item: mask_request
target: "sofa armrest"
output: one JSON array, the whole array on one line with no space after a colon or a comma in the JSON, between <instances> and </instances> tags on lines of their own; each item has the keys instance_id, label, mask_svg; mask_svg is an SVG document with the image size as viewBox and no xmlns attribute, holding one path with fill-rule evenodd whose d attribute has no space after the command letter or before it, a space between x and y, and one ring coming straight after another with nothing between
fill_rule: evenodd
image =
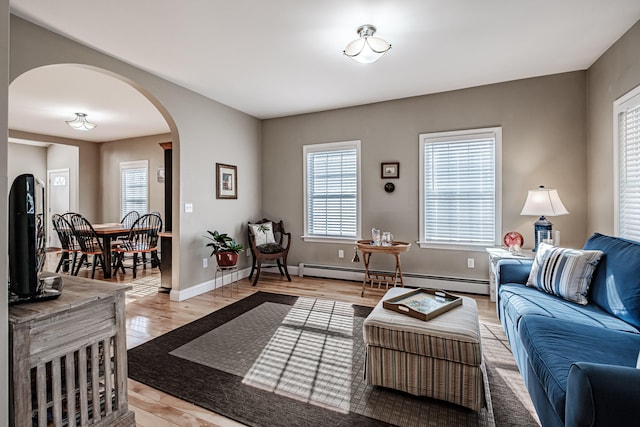
<instances>
[{"instance_id":1,"label":"sofa armrest","mask_svg":"<svg viewBox=\"0 0 640 427\"><path fill-rule=\"evenodd\" d=\"M496 268L496 282L498 286L507 283L515 283L526 284L533 262L533 260L527 259L503 259L498 262Z\"/></svg>"},{"instance_id":2,"label":"sofa armrest","mask_svg":"<svg viewBox=\"0 0 640 427\"><path fill-rule=\"evenodd\" d=\"M640 369L629 367L582 362L578 362L571 365L568 375L565 410L565 426L570 427L595 426L619 426L636 425L640 416Z\"/></svg>"}]
</instances>

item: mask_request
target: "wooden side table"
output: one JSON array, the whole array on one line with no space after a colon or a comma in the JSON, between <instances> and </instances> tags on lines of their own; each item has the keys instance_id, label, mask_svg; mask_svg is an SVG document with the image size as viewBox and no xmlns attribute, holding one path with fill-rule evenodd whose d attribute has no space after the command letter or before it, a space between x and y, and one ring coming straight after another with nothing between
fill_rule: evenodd
<instances>
[{"instance_id":1,"label":"wooden side table","mask_svg":"<svg viewBox=\"0 0 640 427\"><path fill-rule=\"evenodd\" d=\"M497 247L490 247L485 249L488 254L490 259L489 268L490 292L490 302L496 302L497 282L497 265L500 260L507 259L533 260L536 254L530 250L522 250L519 255L510 252L506 249Z\"/></svg>"},{"instance_id":2,"label":"wooden side table","mask_svg":"<svg viewBox=\"0 0 640 427\"><path fill-rule=\"evenodd\" d=\"M363 297L366 285L368 282L372 288L376 282L378 290L384 282L386 290L391 285L395 287L399 282L404 288L404 283L402 275L400 257L400 253L408 251L411 245L410 243L397 241L388 246L377 246L371 245L371 240L357 240L357 248L363 253L363 260L365 267L365 274L363 280L363 285L361 295ZM385 254L394 256L396 262L394 274L386 273L372 273L369 269L369 264L370 258L373 253Z\"/></svg>"}]
</instances>

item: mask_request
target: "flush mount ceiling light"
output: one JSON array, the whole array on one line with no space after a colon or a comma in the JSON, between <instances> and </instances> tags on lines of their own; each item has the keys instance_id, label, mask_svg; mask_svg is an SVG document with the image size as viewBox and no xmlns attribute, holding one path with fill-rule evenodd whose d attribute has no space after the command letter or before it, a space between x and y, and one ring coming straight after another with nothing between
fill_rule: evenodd
<instances>
[{"instance_id":1,"label":"flush mount ceiling light","mask_svg":"<svg viewBox=\"0 0 640 427\"><path fill-rule=\"evenodd\" d=\"M74 120L66 121L67 125L76 130L82 131L86 131L94 129L97 125L88 121L87 118L87 114L83 113L75 113L76 116Z\"/></svg>"},{"instance_id":2,"label":"flush mount ceiling light","mask_svg":"<svg viewBox=\"0 0 640 427\"><path fill-rule=\"evenodd\" d=\"M348 57L360 63L373 63L383 56L385 53L391 49L391 44L385 40L377 37L373 37L376 31L376 27L372 25L363 25L358 28L357 32L360 38L353 41L348 44L343 52Z\"/></svg>"}]
</instances>

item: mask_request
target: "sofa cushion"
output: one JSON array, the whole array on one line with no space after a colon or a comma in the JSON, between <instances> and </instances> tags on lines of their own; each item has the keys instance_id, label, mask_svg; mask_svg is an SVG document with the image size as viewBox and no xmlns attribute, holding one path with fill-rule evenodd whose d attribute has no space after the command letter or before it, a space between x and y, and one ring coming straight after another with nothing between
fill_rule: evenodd
<instances>
[{"instance_id":1,"label":"sofa cushion","mask_svg":"<svg viewBox=\"0 0 640 427\"><path fill-rule=\"evenodd\" d=\"M587 304L587 294L594 270L602 255L600 250L582 250L556 247L540 242L526 286L535 287L547 293L559 296L567 300L583 305Z\"/></svg>"},{"instance_id":2,"label":"sofa cushion","mask_svg":"<svg viewBox=\"0 0 640 427\"><path fill-rule=\"evenodd\" d=\"M589 298L609 313L639 328L640 327L640 243L595 233L586 242L584 249L592 250L596 249L605 252L594 273Z\"/></svg>"},{"instance_id":3,"label":"sofa cushion","mask_svg":"<svg viewBox=\"0 0 640 427\"><path fill-rule=\"evenodd\" d=\"M635 327L611 315L595 304L591 303L584 306L573 304L555 296L540 291L535 288L526 287L521 284L504 284L499 287L498 300L504 313L517 328L521 317L527 315L538 315L560 320L564 322L572 322L610 329L635 333L639 332Z\"/></svg>"},{"instance_id":4,"label":"sofa cushion","mask_svg":"<svg viewBox=\"0 0 640 427\"><path fill-rule=\"evenodd\" d=\"M556 319L543 316L532 315L523 317L520 322L519 329L521 340L529 359L529 363L538 380L546 391L548 399L559 417L564 421L567 378L570 367L575 362L588 362L633 367L635 363L637 352L640 347L640 334L636 334L597 327L571 322L560 322Z\"/></svg>"}]
</instances>

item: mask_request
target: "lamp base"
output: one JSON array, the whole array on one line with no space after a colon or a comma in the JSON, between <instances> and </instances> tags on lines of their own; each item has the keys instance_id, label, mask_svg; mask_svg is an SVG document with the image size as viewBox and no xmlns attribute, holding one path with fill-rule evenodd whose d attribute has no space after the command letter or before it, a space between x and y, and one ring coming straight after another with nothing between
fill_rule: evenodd
<instances>
[{"instance_id":1,"label":"lamp base","mask_svg":"<svg viewBox=\"0 0 640 427\"><path fill-rule=\"evenodd\" d=\"M542 234L544 235L544 232L548 232L550 236L552 229L552 223L547 219L543 216L541 216L538 221L534 222L534 233L535 245L532 251L535 252L537 251L539 243L541 242L540 235ZM538 233L542 231L543 233Z\"/></svg>"}]
</instances>

